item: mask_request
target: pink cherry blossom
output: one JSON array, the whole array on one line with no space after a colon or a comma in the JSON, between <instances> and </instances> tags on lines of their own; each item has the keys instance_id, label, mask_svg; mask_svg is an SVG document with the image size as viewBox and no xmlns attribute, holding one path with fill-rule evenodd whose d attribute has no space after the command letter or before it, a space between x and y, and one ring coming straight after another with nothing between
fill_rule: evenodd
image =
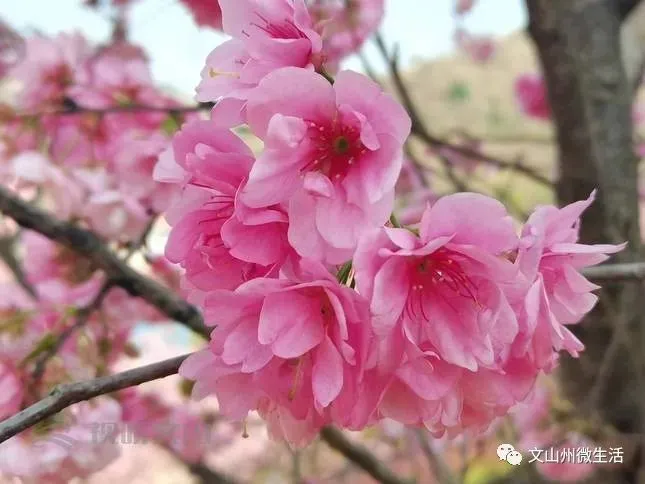
<instances>
[{"instance_id":1,"label":"pink cherry blossom","mask_svg":"<svg viewBox=\"0 0 645 484\"><path fill-rule=\"evenodd\" d=\"M496 52L496 46L493 37L487 36L475 35L463 29L458 29L455 34L455 39L457 44L473 61L481 63L489 62L494 56Z\"/></svg>"},{"instance_id":2,"label":"pink cherry blossom","mask_svg":"<svg viewBox=\"0 0 645 484\"><path fill-rule=\"evenodd\" d=\"M535 464L539 474L554 482L581 482L595 473L598 469L598 465L591 462L583 463L573 462L573 459L568 461L555 463L539 462ZM566 435L566 438L557 440L560 445L554 446L554 453L560 456L565 455L573 449L590 449L593 458L593 451L597 446L588 438L575 432L571 432ZM553 440L534 446L540 448L549 449L552 445ZM544 460L544 455L539 458Z\"/></svg>"},{"instance_id":3,"label":"pink cherry blossom","mask_svg":"<svg viewBox=\"0 0 645 484\"><path fill-rule=\"evenodd\" d=\"M110 239L133 240L141 235L150 219L150 215L142 204L135 198L121 190L109 190L94 194L87 200L87 204L83 212L84 217L94 230L100 234Z\"/></svg>"},{"instance_id":4,"label":"pink cherry blossom","mask_svg":"<svg viewBox=\"0 0 645 484\"><path fill-rule=\"evenodd\" d=\"M42 36L29 37L26 41L26 50L24 58L11 70L10 75L21 82L23 88L20 95L20 106L26 109L36 109L44 107L57 107L61 103L73 81L76 71L89 58L90 48L80 33L68 34L62 33L54 38L49 38Z\"/></svg>"},{"instance_id":5,"label":"pink cherry blossom","mask_svg":"<svg viewBox=\"0 0 645 484\"><path fill-rule=\"evenodd\" d=\"M358 290L370 300L376 331L385 336L400 320L408 338L420 347L431 346L441 360L474 371L483 366L495 366L503 356L500 352L513 341L518 329L516 319L505 294L504 286L515 283L518 271L504 255L517 247L518 240L510 217L500 202L481 195L464 193L444 197L426 210L422 218L419 237L406 229L385 228L378 230L361 240L354 261Z\"/></svg>"},{"instance_id":6,"label":"pink cherry blossom","mask_svg":"<svg viewBox=\"0 0 645 484\"><path fill-rule=\"evenodd\" d=\"M551 112L547 96L546 88L542 76L537 74L522 74L515 81L515 97L522 113L529 117L542 120L549 120L551 117Z\"/></svg>"},{"instance_id":7,"label":"pink cherry blossom","mask_svg":"<svg viewBox=\"0 0 645 484\"><path fill-rule=\"evenodd\" d=\"M520 337L516 343L515 352L529 351L537 364L546 368L551 365L552 347L557 351L565 350L575 356L585 347L566 326L577 323L594 307L598 297L591 292L599 287L587 280L579 271L584 268L603 262L612 254L621 251L626 245L587 245L578 243L580 216L592 203L595 197L595 191L587 200L576 202L560 209L553 206L542 206L537 208L524 226L516 263L530 285L524 304Z\"/></svg>"},{"instance_id":8,"label":"pink cherry blossom","mask_svg":"<svg viewBox=\"0 0 645 484\"><path fill-rule=\"evenodd\" d=\"M23 385L21 381L21 377L17 370L11 365L9 361L3 361L0 358L0 421L6 419L19 411L23 397Z\"/></svg>"},{"instance_id":9,"label":"pink cherry blossom","mask_svg":"<svg viewBox=\"0 0 645 484\"><path fill-rule=\"evenodd\" d=\"M385 12L385 0L353 0L347 1L335 0L330 2L325 0L315 0L309 7L313 16L319 20L324 41L323 54L325 59L334 71L339 62L345 57L359 50L367 39L376 32L382 22Z\"/></svg>"},{"instance_id":10,"label":"pink cherry blossom","mask_svg":"<svg viewBox=\"0 0 645 484\"><path fill-rule=\"evenodd\" d=\"M50 154L52 159L58 166L74 168L81 167L96 166L109 157L109 147L113 137L106 120L115 115L109 115L105 118L100 118L90 114L65 117L53 116L43 118L43 124L51 140Z\"/></svg>"},{"instance_id":11,"label":"pink cherry blossom","mask_svg":"<svg viewBox=\"0 0 645 484\"><path fill-rule=\"evenodd\" d=\"M499 417L504 415L515 405L526 397L535 381L538 370L526 360L508 359L490 367L471 371L453 364L446 363L428 343L418 347L406 333L402 324L398 324L381 342L378 358L379 367L366 374L366 380L375 374L367 391L379 391L383 394L378 399L378 412L380 417L390 418L407 425L423 425L437 438L447 435L450 439L468 430L479 434L485 431Z\"/></svg>"},{"instance_id":12,"label":"pink cherry blossom","mask_svg":"<svg viewBox=\"0 0 645 484\"><path fill-rule=\"evenodd\" d=\"M171 449L188 462L197 462L202 458L208 444L208 430L206 425L198 415L182 407L173 407L163 401L155 394L149 393L143 394L131 388L121 393L121 401L123 408L123 421L127 429L134 434L135 440L142 441L152 440Z\"/></svg>"},{"instance_id":13,"label":"pink cherry blossom","mask_svg":"<svg viewBox=\"0 0 645 484\"><path fill-rule=\"evenodd\" d=\"M401 169L403 144L410 131L410 119L403 108L366 77L347 71L341 72L332 87L323 77L304 69L284 68L267 76L249 98L247 114L250 127L265 143L263 153L259 156L250 173L249 180L242 193L241 200L250 207L263 207L289 201L289 241L299 254L332 263L341 263L350 258L360 236L367 228L380 226L387 221L393 206L393 190Z\"/></svg>"},{"instance_id":14,"label":"pink cherry blossom","mask_svg":"<svg viewBox=\"0 0 645 484\"><path fill-rule=\"evenodd\" d=\"M242 140L227 129L220 128L210 121L196 121L186 125L173 139L174 157L167 153L161 158L155 173L157 180L177 183L183 192L167 213L168 222L173 226L166 249L166 255L170 261L181 264L189 281L201 290L220 288L233 289L246 280L277 273L281 265L290 252L287 240L288 221L284 210L276 204L259 209L248 209L239 199L238 195L247 178L254 161L252 153Z\"/></svg>"},{"instance_id":15,"label":"pink cherry blossom","mask_svg":"<svg viewBox=\"0 0 645 484\"><path fill-rule=\"evenodd\" d=\"M222 12L218 0L180 0L191 12L197 25L209 27L220 30L223 28L222 21Z\"/></svg>"},{"instance_id":16,"label":"pink cherry blossom","mask_svg":"<svg viewBox=\"0 0 645 484\"><path fill-rule=\"evenodd\" d=\"M14 65L20 61L25 52L25 42L23 38L1 19L0 20L0 80L4 77Z\"/></svg>"},{"instance_id":17,"label":"pink cherry blossom","mask_svg":"<svg viewBox=\"0 0 645 484\"><path fill-rule=\"evenodd\" d=\"M169 138L160 132L153 132L145 135L135 131L127 131L114 144L114 154L109 171L113 174L120 191L139 201L142 206L157 213L161 213L167 209L172 200L174 187L168 184L156 182L153 178L153 172L159 156L162 151L167 148L170 143Z\"/></svg>"},{"instance_id":18,"label":"pink cherry blossom","mask_svg":"<svg viewBox=\"0 0 645 484\"><path fill-rule=\"evenodd\" d=\"M213 393L217 395L222 413L233 419L244 419L249 411L258 409L271 419L278 418L284 424L287 420L276 416L281 414L290 415L292 420L291 430L299 428L307 435L313 435L312 430L332 421L351 427L366 419L373 410L357 403L361 398L359 387L369 348L371 335L367 304L355 291L339 284L323 267L307 262L299 267L297 280L269 279L256 279L243 284L234 292L216 291L209 294L205 303L205 319L211 324L218 324L213 332L209 348L189 357L180 370L180 374L195 381L194 396L198 398ZM296 443L300 441L284 428L281 437Z\"/></svg>"},{"instance_id":19,"label":"pink cherry blossom","mask_svg":"<svg viewBox=\"0 0 645 484\"><path fill-rule=\"evenodd\" d=\"M51 199L56 215L63 219L67 219L74 215L78 215L81 210L84 196L83 190L74 182L72 178L61 169L53 164L39 152L27 151L19 154L10 161L12 174L18 180L18 188L25 187L41 187Z\"/></svg>"},{"instance_id":20,"label":"pink cherry blossom","mask_svg":"<svg viewBox=\"0 0 645 484\"><path fill-rule=\"evenodd\" d=\"M139 104L148 105L152 102L156 103L159 97L156 90L152 85L152 81L146 61L140 59L126 60L114 55L99 55L85 64L84 68L79 70L75 84L70 90L70 94L76 103L83 107L99 109L117 105Z\"/></svg>"},{"instance_id":21,"label":"pink cherry blossom","mask_svg":"<svg viewBox=\"0 0 645 484\"><path fill-rule=\"evenodd\" d=\"M222 97L230 97L244 101L265 75L281 67L291 66L314 69L320 68L322 44L322 39L315 30L304 0L276 0L269 2L258 0L220 0L224 32L234 37L213 50L206 60L206 65L201 74L202 80L197 89L197 100L204 102L215 101Z\"/></svg>"},{"instance_id":22,"label":"pink cherry blossom","mask_svg":"<svg viewBox=\"0 0 645 484\"><path fill-rule=\"evenodd\" d=\"M455 12L459 15L463 15L469 12L473 7L475 3L475 0L456 0L455 5Z\"/></svg>"},{"instance_id":23,"label":"pink cherry blossom","mask_svg":"<svg viewBox=\"0 0 645 484\"><path fill-rule=\"evenodd\" d=\"M0 472L8 477L19 478L21 483L36 484L45 482L53 484L64 484L77 477L83 478L103 469L119 455L119 448L113 444L112 436L118 425L108 425L100 430L98 422L119 424L121 411L118 403L108 398L98 398L91 403L85 402L74 405L64 412L57 426L54 422L47 429L46 433L36 434L32 429L0 444Z\"/></svg>"}]
</instances>

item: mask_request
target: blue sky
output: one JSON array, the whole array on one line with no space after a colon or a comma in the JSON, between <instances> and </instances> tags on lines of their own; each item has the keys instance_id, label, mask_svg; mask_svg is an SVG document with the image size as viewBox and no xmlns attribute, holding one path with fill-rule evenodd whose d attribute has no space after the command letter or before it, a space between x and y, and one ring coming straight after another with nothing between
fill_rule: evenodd
<instances>
[{"instance_id":1,"label":"blue sky","mask_svg":"<svg viewBox=\"0 0 645 484\"><path fill-rule=\"evenodd\" d=\"M187 96L192 96L205 58L212 49L226 37L205 29L201 31L195 27L188 13L178 0L139 0L132 9L131 38L146 48L151 57L153 74L158 81L175 89ZM452 16L453 0L386 0L387 7L383 33L388 42L397 41L400 45L402 63L408 65L418 59L431 58L447 54L454 48L452 34L455 24ZM90 39L97 42L106 39L110 31L110 24L104 13L100 14L82 6L82 0L0 0L0 15L24 34L37 30L49 34L76 29L80 30ZM524 27L527 21L522 0L480 0L466 20L467 27L474 33L486 33L502 36ZM378 55L371 47L365 52L376 68L380 68ZM350 59L346 66L360 71L360 62L356 59Z\"/></svg>"}]
</instances>

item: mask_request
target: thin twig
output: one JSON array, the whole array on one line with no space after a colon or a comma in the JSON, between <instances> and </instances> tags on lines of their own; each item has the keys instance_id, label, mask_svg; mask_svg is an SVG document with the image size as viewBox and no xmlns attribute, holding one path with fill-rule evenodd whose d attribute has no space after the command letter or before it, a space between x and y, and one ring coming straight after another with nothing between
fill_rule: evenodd
<instances>
[{"instance_id":1,"label":"thin twig","mask_svg":"<svg viewBox=\"0 0 645 484\"><path fill-rule=\"evenodd\" d=\"M0 443L38 423L54 415L73 404L88 400L95 397L176 374L181 364L190 355L184 355L134 369L111 375L90 380L60 385L54 388L48 396L0 423Z\"/></svg>"},{"instance_id":2,"label":"thin twig","mask_svg":"<svg viewBox=\"0 0 645 484\"><path fill-rule=\"evenodd\" d=\"M361 468L377 481L383 484L410 484L408 481L397 476L362 445L351 442L340 430L332 427L326 427L321 430L320 436L330 447L339 452L348 459Z\"/></svg>"},{"instance_id":3,"label":"thin twig","mask_svg":"<svg viewBox=\"0 0 645 484\"><path fill-rule=\"evenodd\" d=\"M16 256L14 249L17 236L0 238L0 257L12 273L18 283L35 301L39 298L35 289L29 281L25 274L20 262Z\"/></svg>"},{"instance_id":4,"label":"thin twig","mask_svg":"<svg viewBox=\"0 0 645 484\"><path fill-rule=\"evenodd\" d=\"M582 271L583 275L588 278L599 282L606 281L616 281L640 279L645 279L645 262L634 262L632 263L602 264L598 266L587 268Z\"/></svg>"},{"instance_id":5,"label":"thin twig","mask_svg":"<svg viewBox=\"0 0 645 484\"><path fill-rule=\"evenodd\" d=\"M110 290L115 284L109 279L103 283L103 284L95 298L87 305L77 311L76 322L67 328L62 332L51 346L40 355L36 362L32 377L34 387L37 388L44 373L48 362L74 333L86 325L93 313L99 310L108 294ZM127 263L130 259L139 249L145 245L148 237L156 221L156 214L150 220L137 241L129 248L126 256L124 257L123 262Z\"/></svg>"},{"instance_id":6,"label":"thin twig","mask_svg":"<svg viewBox=\"0 0 645 484\"><path fill-rule=\"evenodd\" d=\"M291 450L292 464L292 484L302 484L303 479L302 474L302 456L300 450Z\"/></svg>"},{"instance_id":7,"label":"thin twig","mask_svg":"<svg viewBox=\"0 0 645 484\"><path fill-rule=\"evenodd\" d=\"M46 369L48 361L56 355L60 349L72 335L76 331L84 326L95 311L99 309L113 285L109 280L104 283L96 297L86 306L78 310L75 323L64 330L58 337L38 358L35 363L34 370L32 373L32 379L34 387L38 386Z\"/></svg>"},{"instance_id":8,"label":"thin twig","mask_svg":"<svg viewBox=\"0 0 645 484\"><path fill-rule=\"evenodd\" d=\"M62 117L87 114L91 114L101 116L108 114L123 113L130 113L153 112L166 113L173 115L210 110L215 105L212 103L204 103L188 106L176 106L172 107L168 106L136 105L113 106L106 108L98 109L79 106L69 100L65 104L62 109L56 109L31 113L16 113L14 116L19 119L26 119L41 118L47 116L57 116Z\"/></svg>"},{"instance_id":9,"label":"thin twig","mask_svg":"<svg viewBox=\"0 0 645 484\"><path fill-rule=\"evenodd\" d=\"M427 433L422 429L416 429L415 433L421 449L427 460L431 471L435 476L438 482L445 484L457 484L457 479L446 464L435 454L428 441Z\"/></svg>"},{"instance_id":10,"label":"thin twig","mask_svg":"<svg viewBox=\"0 0 645 484\"><path fill-rule=\"evenodd\" d=\"M172 319L185 325L205 338L209 338L210 330L205 326L201 315L195 307L178 297L155 281L140 274L122 261L93 233L70 223L58 220L40 209L30 205L0 186L0 211L13 219L21 226L35 231L90 259L95 265L104 271L109 279L133 296L141 297Z\"/></svg>"},{"instance_id":11,"label":"thin twig","mask_svg":"<svg viewBox=\"0 0 645 484\"><path fill-rule=\"evenodd\" d=\"M197 463L185 463L190 472L198 478L200 484L238 484L238 481L232 477L214 469L201 462Z\"/></svg>"},{"instance_id":12,"label":"thin twig","mask_svg":"<svg viewBox=\"0 0 645 484\"><path fill-rule=\"evenodd\" d=\"M398 65L398 50L396 49L390 54L380 33L375 34L375 41L378 48L385 61L389 67L391 77L401 98L402 103L406 109L410 117L412 125L412 133L424 139L428 139L430 135L419 113L408 89L400 73ZM449 178L457 191L467 191L467 185L456 175L453 164L444 156L440 156L444 168Z\"/></svg>"},{"instance_id":13,"label":"thin twig","mask_svg":"<svg viewBox=\"0 0 645 484\"><path fill-rule=\"evenodd\" d=\"M417 158L413 156L412 152L409 145L409 141L406 141L404 148L406 156L407 156L413 167L417 177L424 187L428 188L428 182L424 173L428 168L424 166ZM378 78L369 61L363 52L361 51L359 55L361 61L364 69L370 78L380 86L383 87L382 83Z\"/></svg>"},{"instance_id":14,"label":"thin twig","mask_svg":"<svg viewBox=\"0 0 645 484\"><path fill-rule=\"evenodd\" d=\"M391 77L400 96L403 104L406 108L412 121L412 134L415 135L427 144L435 148L444 148L466 157L477 159L497 167L511 169L523 174L542 184L552 187L554 183L543 175L529 167L525 166L517 161L509 161L496 158L472 149L456 145L432 135L428 129L419 113L399 70L397 49L390 55L380 32L375 35L376 45L389 66ZM450 179L458 190L464 191L464 184L456 175L451 163L447 158L439 156Z\"/></svg>"}]
</instances>

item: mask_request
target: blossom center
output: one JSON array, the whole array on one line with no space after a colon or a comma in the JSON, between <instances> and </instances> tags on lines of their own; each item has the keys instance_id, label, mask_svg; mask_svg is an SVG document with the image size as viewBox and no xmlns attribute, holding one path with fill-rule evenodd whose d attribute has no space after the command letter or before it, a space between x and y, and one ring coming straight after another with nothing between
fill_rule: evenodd
<instances>
[{"instance_id":1,"label":"blossom center","mask_svg":"<svg viewBox=\"0 0 645 484\"><path fill-rule=\"evenodd\" d=\"M268 34L271 38L280 39L291 39L306 38L303 32L296 26L294 22L288 19L280 22L275 22L271 21L258 12L255 13L258 18L258 22L252 22L250 25ZM251 36L245 31L241 32L248 37Z\"/></svg>"},{"instance_id":2,"label":"blossom center","mask_svg":"<svg viewBox=\"0 0 645 484\"><path fill-rule=\"evenodd\" d=\"M426 256L411 258L409 272L412 290L407 305L406 310L409 316L415 319L421 317L425 322L429 320L425 307L427 297L437 298L452 307L455 296L464 298L471 301L478 306L477 287L463 267L460 255L448 249L440 249Z\"/></svg>"},{"instance_id":3,"label":"blossom center","mask_svg":"<svg viewBox=\"0 0 645 484\"><path fill-rule=\"evenodd\" d=\"M325 175L332 181L342 181L347 175L352 167L359 161L361 156L365 153L366 149L360 139L360 132L358 128L351 125L335 121L327 125L309 121L309 135L313 146L309 162L304 166L303 171L317 171Z\"/></svg>"},{"instance_id":4,"label":"blossom center","mask_svg":"<svg viewBox=\"0 0 645 484\"><path fill-rule=\"evenodd\" d=\"M334 142L334 147L337 154L344 154L349 150L350 146L350 144L347 138L343 136L339 136Z\"/></svg>"},{"instance_id":5,"label":"blossom center","mask_svg":"<svg viewBox=\"0 0 645 484\"><path fill-rule=\"evenodd\" d=\"M476 287L463 269L459 261L459 255L447 249L440 249L435 252L420 259L414 261L415 267L412 276L413 286L413 290L421 290L425 288L435 288L442 285L464 297L476 299Z\"/></svg>"}]
</instances>

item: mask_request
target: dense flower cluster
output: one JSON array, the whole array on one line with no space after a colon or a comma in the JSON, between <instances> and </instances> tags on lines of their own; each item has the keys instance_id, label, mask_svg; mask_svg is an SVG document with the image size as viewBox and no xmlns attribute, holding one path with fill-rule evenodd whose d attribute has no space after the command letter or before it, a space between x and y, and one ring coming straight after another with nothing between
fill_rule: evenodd
<instances>
[{"instance_id":1,"label":"dense flower cluster","mask_svg":"<svg viewBox=\"0 0 645 484\"><path fill-rule=\"evenodd\" d=\"M39 202L62 219L73 220L94 230L117 248L136 245L155 215L166 209L171 195L168 186L154 181L152 175L157 158L171 140L168 122L178 123L166 113L129 110L138 105L169 109L178 104L153 86L145 58L121 55L126 51L112 46L91 47L80 34L61 34L54 38L39 36L26 39L23 55L7 74L21 85L17 101L0 124L0 181L24 197ZM17 283L3 283L0 305L0 418L7 418L44 395L56 384L92 378L106 374L112 366L130 352L129 341L134 325L142 321L158 322L165 318L155 309L118 288L112 288L104 298L103 304L83 317L83 312L97 299L106 280L104 275L89 261L29 230L18 234L9 225L2 236L15 236L21 253L24 284L34 289L32 296ZM103 445L92 438L92 422L119 422L122 407L109 398L93 404L75 405L61 414L61 421L48 422L0 444L0 474L19 477L25 482L67 482L74 477L84 477L106 466L119 452L109 440ZM164 259L150 255L149 271L171 286L176 276Z\"/></svg>"},{"instance_id":2,"label":"dense flower cluster","mask_svg":"<svg viewBox=\"0 0 645 484\"><path fill-rule=\"evenodd\" d=\"M39 116L33 124L21 118L3 124L0 134L2 160L0 175L4 183L13 183L19 189L43 187L60 217L82 220L100 234L110 239L133 240L143 232L152 215L165 209L169 199L166 187L152 180L152 169L159 154L167 145L170 138L164 129L170 119L165 113L128 111L132 107L139 105L170 109L178 104L153 86L146 60L142 58L123 57L120 50L91 48L79 34L61 34L53 39L39 36L27 39L25 58L9 73L24 86L19 95L17 109ZM66 116L46 113L58 110L72 111ZM49 148L45 156L39 148L45 142Z\"/></svg>"},{"instance_id":3,"label":"dense flower cluster","mask_svg":"<svg viewBox=\"0 0 645 484\"><path fill-rule=\"evenodd\" d=\"M595 197L563 207L539 206L520 229L499 201L473 192L436 197L403 149L412 127L406 110L369 77L340 68L341 60L359 49L378 27L384 15L384 0L182 0L200 25L220 29L231 37L208 55L196 93L197 101L216 104L209 116L177 114L179 104L154 85L144 53L121 36L109 45L94 48L79 33L22 39L0 25L0 77L6 73L21 84L16 105L0 112L0 183L65 219L92 230L128 259L142 247L154 216L163 213L171 229L163 257L145 252L142 262L156 278L200 307L212 332L207 346L186 359L180 370L196 399L215 394L221 414L237 422L256 411L265 421L272 436L296 446L307 445L325 425L360 430L372 424L423 426L436 438L451 438L466 431L482 432L526 400L540 375L552 373L563 350L575 357L585 348L571 330L596 304L595 288L580 272L621 250L624 246L578 244L579 219ZM91 262L35 233L3 223L2 236L12 236L23 250L21 283L1 283L0 307L0 419L11 416L57 384L105 375L125 356L137 354L131 339L137 322L164 320L157 310L116 287L103 294L107 279ZM130 424L139 438L153 440L191 464L203 460L207 442L184 431L204 428L201 414L133 389L68 408L63 413L0 444L0 474L31 482L65 482L103 469L117 454L109 432L97 440L95 422ZM542 80L528 75L517 81L516 95L526 115L546 120L550 116ZM487 61L495 54L492 42L459 29L456 41L475 60ZM461 152L478 150L479 141L467 138L463 150L445 149L432 152L470 174L480 161ZM554 432L537 427L539 411L530 422L515 416L534 442L553 442ZM254 152L236 129L242 126L263 144ZM466 14L475 2L456 1L456 15ZM167 420L179 423L172 433L158 431ZM542 472L553 477L565 471L546 467ZM111 4L123 8L131 1L113 0Z\"/></svg>"},{"instance_id":4,"label":"dense flower cluster","mask_svg":"<svg viewBox=\"0 0 645 484\"><path fill-rule=\"evenodd\" d=\"M301 1L277 0L265 3L221 1L224 30L234 37L210 54L197 92L199 100L217 102L210 120L186 123L156 167L156 179L176 186L180 192L166 216L172 227L166 256L186 269L182 287L203 309L207 323L214 326L209 346L186 360L179 373L195 381L194 396L216 395L224 415L241 421L253 410L265 417L272 435L296 445L307 444L321 427L330 424L357 430L385 418L411 425L424 425L436 436L453 436L467 429L482 430L526 397L540 374L554 370L560 350L575 356L584 348L567 327L578 322L595 304L594 287L578 270L600 262L623 246L577 244L579 218L594 198L562 208L538 206L519 234L501 202L472 192L447 196L425 206L418 223L409 228L389 224L396 184L403 167L402 147L410 131L410 120L402 107L366 77L345 70L332 77L327 69L324 36ZM264 143L257 156L228 128L244 124Z\"/></svg>"}]
</instances>

